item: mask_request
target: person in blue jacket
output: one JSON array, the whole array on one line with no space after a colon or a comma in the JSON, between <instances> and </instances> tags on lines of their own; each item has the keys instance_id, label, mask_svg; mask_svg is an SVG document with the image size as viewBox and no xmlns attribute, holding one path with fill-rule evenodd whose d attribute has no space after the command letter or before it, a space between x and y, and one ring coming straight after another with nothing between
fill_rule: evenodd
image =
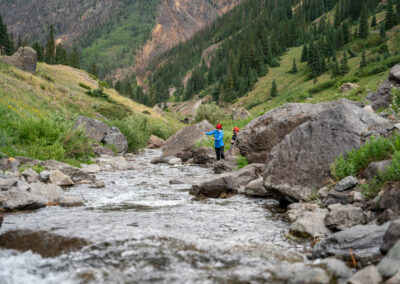
<instances>
[{"instance_id":1,"label":"person in blue jacket","mask_svg":"<svg viewBox=\"0 0 400 284\"><path fill-rule=\"evenodd\" d=\"M216 156L217 160L223 159L225 158L224 153L224 148L223 135L224 137L222 126L221 124L217 124L216 128L217 129L210 132L203 132L203 134L210 135L214 135L213 139L215 142L215 148Z\"/></svg>"}]
</instances>

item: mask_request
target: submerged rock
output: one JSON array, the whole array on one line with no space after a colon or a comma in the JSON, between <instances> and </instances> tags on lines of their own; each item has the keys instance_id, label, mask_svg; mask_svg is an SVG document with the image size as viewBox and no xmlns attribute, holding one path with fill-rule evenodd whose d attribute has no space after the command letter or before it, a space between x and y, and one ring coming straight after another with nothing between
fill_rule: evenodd
<instances>
[{"instance_id":1,"label":"submerged rock","mask_svg":"<svg viewBox=\"0 0 400 284\"><path fill-rule=\"evenodd\" d=\"M39 254L43 257L55 257L65 253L79 250L91 243L81 238L70 238L55 234L44 231L18 230L6 232L0 235L0 247L17 250L23 252L29 251Z\"/></svg>"}]
</instances>

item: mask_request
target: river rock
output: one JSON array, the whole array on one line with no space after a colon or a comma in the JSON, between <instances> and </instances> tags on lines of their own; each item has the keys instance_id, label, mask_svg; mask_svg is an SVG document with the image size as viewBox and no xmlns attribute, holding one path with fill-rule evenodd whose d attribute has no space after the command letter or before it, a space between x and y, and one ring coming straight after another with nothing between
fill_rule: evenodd
<instances>
[{"instance_id":1,"label":"river rock","mask_svg":"<svg viewBox=\"0 0 400 284\"><path fill-rule=\"evenodd\" d=\"M43 182L47 182L49 180L50 176L50 172L46 170L42 171L41 171L39 175L40 176L40 180Z\"/></svg>"},{"instance_id":2,"label":"river rock","mask_svg":"<svg viewBox=\"0 0 400 284\"><path fill-rule=\"evenodd\" d=\"M168 162L168 165L177 165L182 163L182 160L179 158L172 158L174 159L170 159Z\"/></svg>"},{"instance_id":3,"label":"river rock","mask_svg":"<svg viewBox=\"0 0 400 284\"><path fill-rule=\"evenodd\" d=\"M312 252L313 257L318 258L322 258L330 256L334 256L346 261L351 261L349 249L351 249L356 260L356 261L362 265L366 265L372 262L377 262L382 256L379 248L383 243L383 237L389 225L389 222L381 226L375 225L358 225L342 231L333 234L322 240L321 242L317 243Z\"/></svg>"},{"instance_id":4,"label":"river rock","mask_svg":"<svg viewBox=\"0 0 400 284\"><path fill-rule=\"evenodd\" d=\"M110 144L115 146L118 152L119 153L123 153L127 151L128 149L128 143L127 139L120 131L118 127L113 126L108 129L107 130L104 137L103 142Z\"/></svg>"},{"instance_id":5,"label":"river rock","mask_svg":"<svg viewBox=\"0 0 400 284\"><path fill-rule=\"evenodd\" d=\"M100 172L101 171L101 167L99 165L95 164L89 164L91 165L86 165L82 168L82 172L83 171L88 174L95 174Z\"/></svg>"},{"instance_id":6,"label":"river rock","mask_svg":"<svg viewBox=\"0 0 400 284\"><path fill-rule=\"evenodd\" d=\"M17 178L0 178L0 191L6 191L10 189L13 186L17 184L18 180Z\"/></svg>"},{"instance_id":7,"label":"river rock","mask_svg":"<svg viewBox=\"0 0 400 284\"><path fill-rule=\"evenodd\" d=\"M325 225L324 219L329 210L325 209L322 209L317 206L300 205L296 208L292 207L291 208L288 213L289 219L294 222L290 226L290 232L295 235L303 237L315 237L326 236L332 233ZM294 210L298 210L296 214Z\"/></svg>"},{"instance_id":8,"label":"river rock","mask_svg":"<svg viewBox=\"0 0 400 284\"><path fill-rule=\"evenodd\" d=\"M335 189L335 190L340 192L351 189L352 188L358 184L358 179L352 176L349 176L341 180L336 184Z\"/></svg>"},{"instance_id":9,"label":"river rock","mask_svg":"<svg viewBox=\"0 0 400 284\"><path fill-rule=\"evenodd\" d=\"M399 216L400 214L400 182L386 182L383 186L381 192L382 190L382 197L380 201L379 205L382 210L389 209L396 215L394 216Z\"/></svg>"},{"instance_id":10,"label":"river rock","mask_svg":"<svg viewBox=\"0 0 400 284\"><path fill-rule=\"evenodd\" d=\"M151 149L155 149L160 148L164 146L165 142L164 140L154 135L151 135L148 142L147 147L147 148Z\"/></svg>"},{"instance_id":11,"label":"river rock","mask_svg":"<svg viewBox=\"0 0 400 284\"><path fill-rule=\"evenodd\" d=\"M325 223L327 227L334 231L341 231L351 227L355 225L364 224L366 220L362 208L351 205L343 205L339 203L337 204L329 205L328 208L329 212L325 218Z\"/></svg>"},{"instance_id":12,"label":"river rock","mask_svg":"<svg viewBox=\"0 0 400 284\"><path fill-rule=\"evenodd\" d=\"M85 246L90 244L89 242L83 239L79 238L66 237L44 231L18 230L6 232L0 235L0 247L17 250L22 252L31 251L40 255L45 258L49 257L53 258L65 253L67 253L79 250Z\"/></svg>"},{"instance_id":13,"label":"river rock","mask_svg":"<svg viewBox=\"0 0 400 284\"><path fill-rule=\"evenodd\" d=\"M380 249L383 254L386 254L400 239L400 220L398 220L391 222L391 223L383 238L383 243Z\"/></svg>"},{"instance_id":14,"label":"river rock","mask_svg":"<svg viewBox=\"0 0 400 284\"><path fill-rule=\"evenodd\" d=\"M39 196L44 199L47 203L58 203L61 197L65 195L64 191L58 185L54 184L45 184L40 182L36 182L31 184L31 188L30 191L31 193Z\"/></svg>"},{"instance_id":15,"label":"river rock","mask_svg":"<svg viewBox=\"0 0 400 284\"><path fill-rule=\"evenodd\" d=\"M61 197L58 202L60 206L67 207L72 207L83 206L84 204L82 197L73 195L65 195Z\"/></svg>"},{"instance_id":16,"label":"river rock","mask_svg":"<svg viewBox=\"0 0 400 284\"><path fill-rule=\"evenodd\" d=\"M389 75L389 80L394 81L398 83L400 83L400 64L399 64L395 65L395 66L391 68Z\"/></svg>"},{"instance_id":17,"label":"river rock","mask_svg":"<svg viewBox=\"0 0 400 284\"><path fill-rule=\"evenodd\" d=\"M237 164L237 156L228 155L230 156L226 156L225 159L222 159L213 163L213 171L215 174L219 174L227 172L231 172L237 169L238 165Z\"/></svg>"},{"instance_id":18,"label":"river rock","mask_svg":"<svg viewBox=\"0 0 400 284\"><path fill-rule=\"evenodd\" d=\"M385 284L399 284L400 282L400 269L395 275L385 282Z\"/></svg>"},{"instance_id":19,"label":"river rock","mask_svg":"<svg viewBox=\"0 0 400 284\"><path fill-rule=\"evenodd\" d=\"M389 251L387 255L381 261L378 266L378 269L381 275L386 278L392 277L394 275L400 270L400 242L397 242Z\"/></svg>"},{"instance_id":20,"label":"river rock","mask_svg":"<svg viewBox=\"0 0 400 284\"><path fill-rule=\"evenodd\" d=\"M195 164L204 165L212 165L216 158L215 150L211 148L207 147L200 147L193 150L193 161Z\"/></svg>"},{"instance_id":21,"label":"river rock","mask_svg":"<svg viewBox=\"0 0 400 284\"><path fill-rule=\"evenodd\" d=\"M373 113L374 111L371 105L367 105L362 108L367 111L368 111Z\"/></svg>"},{"instance_id":22,"label":"river rock","mask_svg":"<svg viewBox=\"0 0 400 284\"><path fill-rule=\"evenodd\" d=\"M49 179L50 182L60 186L69 186L74 185L74 183L70 177L64 174L64 173L57 169L50 172Z\"/></svg>"},{"instance_id":23,"label":"river rock","mask_svg":"<svg viewBox=\"0 0 400 284\"><path fill-rule=\"evenodd\" d=\"M195 144L206 137L201 132L207 132L213 130L213 127L208 121L204 120L202 122L186 127L176 133L167 140L163 149L162 157L175 156L182 159L185 162L193 157L193 151L196 147Z\"/></svg>"},{"instance_id":24,"label":"river rock","mask_svg":"<svg viewBox=\"0 0 400 284\"><path fill-rule=\"evenodd\" d=\"M258 178L258 179L252 181L245 186L245 194L249 196L260 197L270 197L271 195L265 188L263 183L263 179L262 178Z\"/></svg>"},{"instance_id":25,"label":"river rock","mask_svg":"<svg viewBox=\"0 0 400 284\"><path fill-rule=\"evenodd\" d=\"M125 158L121 156L114 156L116 157L106 155L102 155L102 156L96 159L95 162L98 165L102 168L106 166L110 166L112 170L127 170L134 169L135 167L134 163L131 163L125 160Z\"/></svg>"},{"instance_id":26,"label":"river rock","mask_svg":"<svg viewBox=\"0 0 400 284\"><path fill-rule=\"evenodd\" d=\"M16 188L13 188L4 192L0 192L0 211L6 211L29 210L33 210L45 207L47 202L42 198L27 191L20 190Z\"/></svg>"},{"instance_id":27,"label":"river rock","mask_svg":"<svg viewBox=\"0 0 400 284\"><path fill-rule=\"evenodd\" d=\"M337 283L345 283L345 282L348 278L352 276L352 272L351 271L344 262L338 259L333 257L328 257L330 258L316 260L313 264L316 265L322 266L332 274L336 279Z\"/></svg>"},{"instance_id":28,"label":"river rock","mask_svg":"<svg viewBox=\"0 0 400 284\"><path fill-rule=\"evenodd\" d=\"M213 198L217 198L222 194L230 193L238 190L240 186L245 186L251 181L258 178L261 173L260 171L263 166L262 164L251 164L239 170L229 173L220 174L213 177L208 178L199 183L192 186L191 193L197 196L204 196Z\"/></svg>"},{"instance_id":29,"label":"river rock","mask_svg":"<svg viewBox=\"0 0 400 284\"><path fill-rule=\"evenodd\" d=\"M98 157L104 154L111 156L114 156L114 152L110 149L97 144L94 144L92 148L92 149L96 156L98 156Z\"/></svg>"},{"instance_id":30,"label":"river rock","mask_svg":"<svg viewBox=\"0 0 400 284\"><path fill-rule=\"evenodd\" d=\"M35 171L33 169L29 168L21 173L21 175L25 178L27 182L31 183L38 180L39 178L39 174Z\"/></svg>"},{"instance_id":31,"label":"river rock","mask_svg":"<svg viewBox=\"0 0 400 284\"><path fill-rule=\"evenodd\" d=\"M336 189L331 189L328 193L327 197L324 201L325 206L327 206L338 203L345 205L346 204L350 201L351 197L350 195L350 191L345 191L341 192L334 190Z\"/></svg>"},{"instance_id":32,"label":"river rock","mask_svg":"<svg viewBox=\"0 0 400 284\"><path fill-rule=\"evenodd\" d=\"M11 188L15 188L19 190L25 191L29 191L31 187L31 185L25 181L23 180L18 180L18 182Z\"/></svg>"},{"instance_id":33,"label":"river rock","mask_svg":"<svg viewBox=\"0 0 400 284\"><path fill-rule=\"evenodd\" d=\"M382 283L382 278L377 269L375 265L370 265L355 273L353 276L348 279L348 283L351 284L378 284Z\"/></svg>"},{"instance_id":34,"label":"river rock","mask_svg":"<svg viewBox=\"0 0 400 284\"><path fill-rule=\"evenodd\" d=\"M20 161L18 159L12 158L8 158L8 157L6 158L1 158L0 161L0 171L4 171L2 172L8 171L17 172L18 170L18 166L20 165Z\"/></svg>"},{"instance_id":35,"label":"river rock","mask_svg":"<svg viewBox=\"0 0 400 284\"><path fill-rule=\"evenodd\" d=\"M99 142L103 141L105 135L108 129L108 126L104 123L96 119L94 119L82 116L79 116L76 122L75 127L76 128L82 127L89 138L95 140Z\"/></svg>"},{"instance_id":36,"label":"river rock","mask_svg":"<svg viewBox=\"0 0 400 284\"><path fill-rule=\"evenodd\" d=\"M292 264L279 265L275 267L271 272L273 276L272 279L273 279L272 283L279 283L302 284L307 284L311 283L326 284L332 283L333 279L325 270L319 267L315 267L302 263L290 263Z\"/></svg>"},{"instance_id":37,"label":"river rock","mask_svg":"<svg viewBox=\"0 0 400 284\"><path fill-rule=\"evenodd\" d=\"M83 181L85 181L89 183L95 182L95 177L87 173L86 173L81 169L67 164L53 160L48 160L41 163L42 166L51 171L54 170L59 170L63 173L71 178L74 183L80 183Z\"/></svg>"},{"instance_id":38,"label":"river rock","mask_svg":"<svg viewBox=\"0 0 400 284\"><path fill-rule=\"evenodd\" d=\"M175 180L170 180L169 183L175 185L179 184L183 184L185 183L179 180L177 180L173 179Z\"/></svg>"},{"instance_id":39,"label":"river rock","mask_svg":"<svg viewBox=\"0 0 400 284\"><path fill-rule=\"evenodd\" d=\"M37 52L32 48L27 46L25 47L19 47L16 53L15 53L11 56L2 56L1 59L4 63L12 65L15 67L25 71L31 72L35 72L36 71L37 61Z\"/></svg>"},{"instance_id":40,"label":"river rock","mask_svg":"<svg viewBox=\"0 0 400 284\"><path fill-rule=\"evenodd\" d=\"M360 174L361 178L366 179L369 183L378 173L379 172L384 172L389 165L390 167L391 161L392 160L382 160L384 161L379 161L370 163L368 167Z\"/></svg>"},{"instance_id":41,"label":"river rock","mask_svg":"<svg viewBox=\"0 0 400 284\"><path fill-rule=\"evenodd\" d=\"M328 103L324 110L319 112L307 121L293 129L279 144L273 147L267 158L266 170L264 174L264 183L267 189L273 193L280 200L288 203L307 200L314 191L314 188L320 188L329 183L330 173L330 165L334 162L335 158L353 149L361 146L364 140L372 130L377 132L378 136L380 132L385 133L392 128L387 120L373 113L368 112L345 100L332 103Z\"/></svg>"}]
</instances>

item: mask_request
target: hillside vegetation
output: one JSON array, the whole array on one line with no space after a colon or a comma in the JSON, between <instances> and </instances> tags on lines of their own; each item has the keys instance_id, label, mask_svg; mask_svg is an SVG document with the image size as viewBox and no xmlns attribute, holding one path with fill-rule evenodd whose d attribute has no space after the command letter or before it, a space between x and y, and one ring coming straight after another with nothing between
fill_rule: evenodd
<instances>
[{"instance_id":1,"label":"hillside vegetation","mask_svg":"<svg viewBox=\"0 0 400 284\"><path fill-rule=\"evenodd\" d=\"M127 137L130 150L137 150L145 146L151 133L166 139L181 127L180 123L171 117L164 118L150 109L121 96L113 89L99 87L98 81L89 76L86 72L62 65L49 65L39 62L37 72L33 74L20 70L0 62L0 126L1 132L0 151L11 156L22 155L40 159L55 159L76 164L86 160L91 154L90 140L79 130L74 130L75 119L80 115L96 118L103 121L109 125L117 125Z\"/></svg>"}]
</instances>

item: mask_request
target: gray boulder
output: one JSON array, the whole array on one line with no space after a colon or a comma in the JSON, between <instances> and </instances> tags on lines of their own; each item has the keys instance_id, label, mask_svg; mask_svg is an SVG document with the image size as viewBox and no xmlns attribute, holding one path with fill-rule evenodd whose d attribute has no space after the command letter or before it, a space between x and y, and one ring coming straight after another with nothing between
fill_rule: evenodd
<instances>
[{"instance_id":1,"label":"gray boulder","mask_svg":"<svg viewBox=\"0 0 400 284\"><path fill-rule=\"evenodd\" d=\"M172 158L174 159L170 159L168 162L168 165L178 165L182 163L182 160L179 158Z\"/></svg>"},{"instance_id":2,"label":"gray boulder","mask_svg":"<svg viewBox=\"0 0 400 284\"><path fill-rule=\"evenodd\" d=\"M120 132L119 128L114 126L115 127L111 127L107 130L103 139L103 143L107 143L115 146L119 154L127 151L128 149L128 142L126 137Z\"/></svg>"},{"instance_id":3,"label":"gray boulder","mask_svg":"<svg viewBox=\"0 0 400 284\"><path fill-rule=\"evenodd\" d=\"M50 171L55 170L59 170L63 173L71 178L74 183L91 183L95 182L95 177L85 172L81 169L64 163L53 160L48 160L43 162L40 164Z\"/></svg>"},{"instance_id":4,"label":"gray boulder","mask_svg":"<svg viewBox=\"0 0 400 284\"><path fill-rule=\"evenodd\" d=\"M378 266L378 269L381 275L386 278L391 277L397 273L400 269L400 242L397 242L389 251L387 255L381 261Z\"/></svg>"},{"instance_id":5,"label":"gray boulder","mask_svg":"<svg viewBox=\"0 0 400 284\"><path fill-rule=\"evenodd\" d=\"M11 187L17 184L18 180L17 178L0 178L0 191L6 191L10 189L11 189Z\"/></svg>"},{"instance_id":6,"label":"gray boulder","mask_svg":"<svg viewBox=\"0 0 400 284\"><path fill-rule=\"evenodd\" d=\"M271 195L266 189L264 186L262 177L252 181L245 186L245 193L247 196L260 197L270 197Z\"/></svg>"},{"instance_id":7,"label":"gray boulder","mask_svg":"<svg viewBox=\"0 0 400 284\"><path fill-rule=\"evenodd\" d=\"M46 170L42 171L41 171L39 175L40 175L40 180L43 182L47 182L49 180L50 176L50 172Z\"/></svg>"},{"instance_id":8,"label":"gray boulder","mask_svg":"<svg viewBox=\"0 0 400 284\"><path fill-rule=\"evenodd\" d=\"M317 243L312 252L312 256L316 258L324 258L330 256L334 256L346 261L351 261L351 257L349 251L350 248L357 262L362 265L366 265L372 262L377 262L382 256L379 248L383 243L383 237L390 223L388 223L381 226L373 225L358 225L342 231L335 233L318 243Z\"/></svg>"},{"instance_id":9,"label":"gray boulder","mask_svg":"<svg viewBox=\"0 0 400 284\"><path fill-rule=\"evenodd\" d=\"M334 190L336 189L332 189L330 190L329 190L328 194L325 200L324 201L325 206L327 206L338 203L345 205L351 201L350 191L345 191L341 192Z\"/></svg>"},{"instance_id":10,"label":"gray boulder","mask_svg":"<svg viewBox=\"0 0 400 284\"><path fill-rule=\"evenodd\" d=\"M213 164L213 171L215 174L219 174L227 172L231 172L238 168L237 161L237 156L227 155L224 157L226 158L219 161L215 161Z\"/></svg>"},{"instance_id":11,"label":"gray boulder","mask_svg":"<svg viewBox=\"0 0 400 284\"><path fill-rule=\"evenodd\" d=\"M351 205L344 205L340 204L335 204L328 206L329 212L325 218L325 222L326 226L332 230L337 231L344 230L351 227L355 225L364 224L366 220L362 208Z\"/></svg>"},{"instance_id":12,"label":"gray boulder","mask_svg":"<svg viewBox=\"0 0 400 284\"><path fill-rule=\"evenodd\" d=\"M216 157L215 150L211 148L207 147L200 147L193 150L193 161L195 164L204 165L212 165L215 160L216 162Z\"/></svg>"},{"instance_id":13,"label":"gray boulder","mask_svg":"<svg viewBox=\"0 0 400 284\"><path fill-rule=\"evenodd\" d=\"M327 236L331 234L331 232L326 226L324 220L327 213L329 213L327 209L316 208L312 211L303 211L301 215L297 219L295 222L290 225L290 232L295 235L303 237L316 237Z\"/></svg>"},{"instance_id":14,"label":"gray boulder","mask_svg":"<svg viewBox=\"0 0 400 284\"><path fill-rule=\"evenodd\" d=\"M66 175L62 172L59 170L57 169L50 172L49 179L50 182L59 186L69 186L74 185L74 183L70 177Z\"/></svg>"},{"instance_id":15,"label":"gray boulder","mask_svg":"<svg viewBox=\"0 0 400 284\"><path fill-rule=\"evenodd\" d=\"M378 284L382 283L382 278L377 269L375 265L371 265L364 268L357 272L351 277L348 279L348 283L351 284Z\"/></svg>"},{"instance_id":16,"label":"gray boulder","mask_svg":"<svg viewBox=\"0 0 400 284\"><path fill-rule=\"evenodd\" d=\"M400 214L400 182L386 182L382 188L382 197L379 204L381 209L383 210L388 209L392 211L395 215L395 216L399 216Z\"/></svg>"},{"instance_id":17,"label":"gray boulder","mask_svg":"<svg viewBox=\"0 0 400 284\"><path fill-rule=\"evenodd\" d=\"M261 173L261 170L263 166L262 164L251 164L239 170L235 171L231 173L226 173L214 176L206 179L198 184L193 185L191 190L191 194L198 196L204 196L208 197L215 198L219 197L222 193L229 193L237 191L241 186L246 186L250 182L258 178Z\"/></svg>"},{"instance_id":18,"label":"gray boulder","mask_svg":"<svg viewBox=\"0 0 400 284\"><path fill-rule=\"evenodd\" d=\"M391 68L389 75L389 80L394 81L398 83L400 83L400 64L399 64L395 65L395 66Z\"/></svg>"},{"instance_id":19,"label":"gray boulder","mask_svg":"<svg viewBox=\"0 0 400 284\"><path fill-rule=\"evenodd\" d=\"M100 156L104 154L112 156L114 156L114 154L112 150L110 149L97 144L94 144L92 148L92 149L96 156Z\"/></svg>"},{"instance_id":20,"label":"gray boulder","mask_svg":"<svg viewBox=\"0 0 400 284\"><path fill-rule=\"evenodd\" d=\"M329 182L330 174L330 166L337 157L352 149L360 147L368 135L372 132L379 136L380 133L387 133L387 129L391 129L390 123L385 119L373 113L367 111L345 100L332 103L324 104L325 109L294 129L277 145L273 147L267 158L266 170L264 174L264 181L266 188L282 201L291 203L308 199L314 188L321 188Z\"/></svg>"},{"instance_id":21,"label":"gray boulder","mask_svg":"<svg viewBox=\"0 0 400 284\"><path fill-rule=\"evenodd\" d=\"M46 206L46 201L42 198L27 191L16 189L18 188L13 188L4 192L0 192L0 211L6 211L29 210L33 210L41 208Z\"/></svg>"},{"instance_id":22,"label":"gray boulder","mask_svg":"<svg viewBox=\"0 0 400 284\"><path fill-rule=\"evenodd\" d=\"M83 206L84 204L82 197L78 196L68 195L64 195L63 198L62 196L58 202L59 205L63 207L74 207Z\"/></svg>"},{"instance_id":23,"label":"gray boulder","mask_svg":"<svg viewBox=\"0 0 400 284\"><path fill-rule=\"evenodd\" d=\"M361 178L366 179L368 183L369 182L380 172L384 172L389 165L390 167L391 161L392 160L384 160L382 161L372 162L361 174Z\"/></svg>"},{"instance_id":24,"label":"gray boulder","mask_svg":"<svg viewBox=\"0 0 400 284\"><path fill-rule=\"evenodd\" d=\"M110 170L127 170L134 169L136 164L132 162L128 162L123 156L114 156L102 155L102 156L96 159L95 161L98 166L103 170L107 170L108 167L109 169Z\"/></svg>"},{"instance_id":25,"label":"gray boulder","mask_svg":"<svg viewBox=\"0 0 400 284\"><path fill-rule=\"evenodd\" d=\"M345 282L348 278L352 276L352 272L351 271L344 262L338 259L333 257L331 257L324 259L320 260L316 260L315 265L323 266L326 270L330 272L336 279L337 283L341 283Z\"/></svg>"},{"instance_id":26,"label":"gray boulder","mask_svg":"<svg viewBox=\"0 0 400 284\"><path fill-rule=\"evenodd\" d=\"M15 67L25 71L31 72L35 72L36 71L37 61L37 52L32 48L27 46L25 47L19 47L19 48L16 53L15 53L11 56L5 56L1 57L1 59L4 63L12 65Z\"/></svg>"},{"instance_id":27,"label":"gray boulder","mask_svg":"<svg viewBox=\"0 0 400 284\"><path fill-rule=\"evenodd\" d=\"M61 197L65 195L64 191L58 185L54 184L45 184L40 182L36 182L31 184L31 188L30 191L31 193L41 197L42 198L48 203L58 203Z\"/></svg>"},{"instance_id":28,"label":"gray boulder","mask_svg":"<svg viewBox=\"0 0 400 284\"><path fill-rule=\"evenodd\" d=\"M163 148L162 157L175 156L182 159L185 162L193 157L193 152L195 149L195 144L203 139L207 139L201 132L207 132L213 130L213 127L208 121L204 120L202 122L186 127L176 133L167 140Z\"/></svg>"},{"instance_id":29,"label":"gray boulder","mask_svg":"<svg viewBox=\"0 0 400 284\"><path fill-rule=\"evenodd\" d=\"M108 126L104 123L96 119L88 118L89 117L80 116L77 120L75 125L75 129L76 128L82 127L89 138L95 140L99 142L103 141L105 135L108 129Z\"/></svg>"},{"instance_id":30,"label":"gray boulder","mask_svg":"<svg viewBox=\"0 0 400 284\"><path fill-rule=\"evenodd\" d=\"M33 169L29 168L21 173L21 175L25 178L27 182L31 183L38 180L39 178L39 174L35 171Z\"/></svg>"},{"instance_id":31,"label":"gray boulder","mask_svg":"<svg viewBox=\"0 0 400 284\"><path fill-rule=\"evenodd\" d=\"M18 159L8 158L0 158L0 171L4 171L2 172L8 171L17 172L18 170L18 166L20 165L20 161Z\"/></svg>"},{"instance_id":32,"label":"gray boulder","mask_svg":"<svg viewBox=\"0 0 400 284\"><path fill-rule=\"evenodd\" d=\"M352 176L349 176L341 180L336 184L335 189L335 190L340 192L351 189L352 188L358 184L358 179Z\"/></svg>"},{"instance_id":33,"label":"gray boulder","mask_svg":"<svg viewBox=\"0 0 400 284\"><path fill-rule=\"evenodd\" d=\"M385 282L385 284L399 284L400 282L400 269L396 274Z\"/></svg>"},{"instance_id":34,"label":"gray boulder","mask_svg":"<svg viewBox=\"0 0 400 284\"><path fill-rule=\"evenodd\" d=\"M271 272L272 274L272 279L271 283L277 283L300 284L308 284L312 283L319 284L325 284L334 283L331 275L326 270L322 268L309 265L299 262L301 263L293 263L277 265Z\"/></svg>"},{"instance_id":35,"label":"gray boulder","mask_svg":"<svg viewBox=\"0 0 400 284\"><path fill-rule=\"evenodd\" d=\"M375 92L367 96L367 99L371 101L371 103L370 104L375 111L381 109L388 108L392 102L392 95L391 93L393 88L400 88L400 84L397 81L385 80L379 87Z\"/></svg>"},{"instance_id":36,"label":"gray boulder","mask_svg":"<svg viewBox=\"0 0 400 284\"><path fill-rule=\"evenodd\" d=\"M398 220L391 222L391 223L385 234L383 238L383 243L380 249L383 254L386 254L400 239L400 220Z\"/></svg>"}]
</instances>

